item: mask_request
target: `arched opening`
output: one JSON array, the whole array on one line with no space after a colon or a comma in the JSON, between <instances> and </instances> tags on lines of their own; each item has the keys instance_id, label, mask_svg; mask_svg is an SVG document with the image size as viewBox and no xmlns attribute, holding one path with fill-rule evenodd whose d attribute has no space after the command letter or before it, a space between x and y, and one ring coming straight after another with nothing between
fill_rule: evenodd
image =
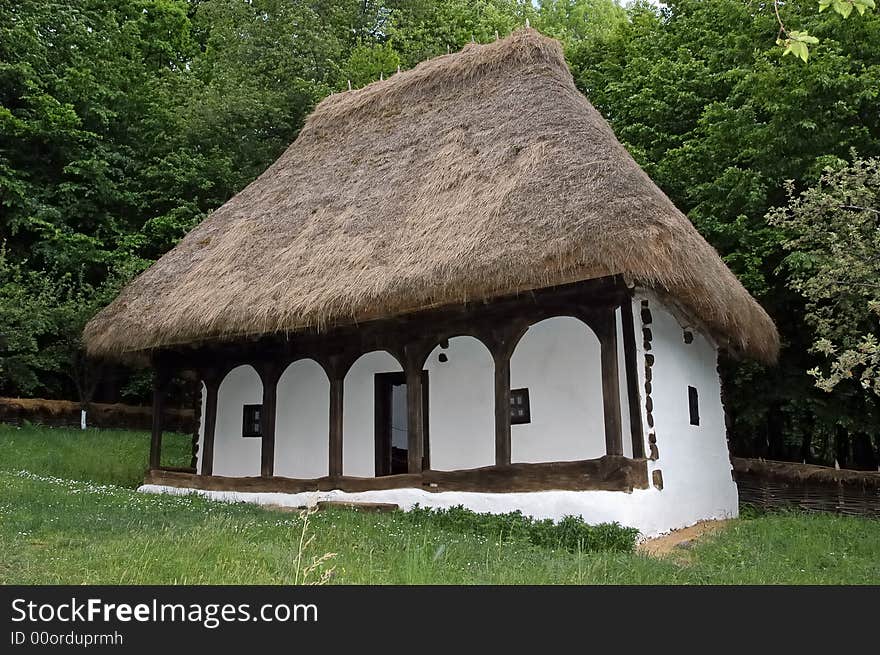
<instances>
[{"instance_id":1,"label":"arched opening","mask_svg":"<svg viewBox=\"0 0 880 655\"><path fill-rule=\"evenodd\" d=\"M397 373L402 374L403 369L397 359L386 351L373 351L358 358L348 371L344 380L342 449L343 453L343 476L374 477L377 473L377 427L385 427L389 442L383 450L390 456L394 447L401 449L406 442L406 399L405 386L398 383L393 384L390 377L377 377ZM383 415L388 411L382 426L377 421L377 406Z\"/></svg>"},{"instance_id":2,"label":"arched opening","mask_svg":"<svg viewBox=\"0 0 880 655\"><path fill-rule=\"evenodd\" d=\"M305 479L323 477L329 474L329 404L330 384L324 369L313 359L302 359L290 364L278 380L277 397L274 474L278 476Z\"/></svg>"},{"instance_id":3,"label":"arched opening","mask_svg":"<svg viewBox=\"0 0 880 655\"><path fill-rule=\"evenodd\" d=\"M528 462L570 461L596 458L605 454L604 417L602 387L600 342L594 331L581 320L567 316L558 316L541 321L531 326L517 345L510 360L512 417L511 436L511 462Z\"/></svg>"},{"instance_id":4,"label":"arched opening","mask_svg":"<svg viewBox=\"0 0 880 655\"><path fill-rule=\"evenodd\" d=\"M263 384L257 372L251 365L242 365L233 369L225 376L218 390L217 415L214 442L214 453L213 474L223 476L249 476L260 475L261 463L262 438L245 427L245 414L249 413L253 417L254 410L262 406Z\"/></svg>"},{"instance_id":5,"label":"arched opening","mask_svg":"<svg viewBox=\"0 0 880 655\"><path fill-rule=\"evenodd\" d=\"M432 470L458 470L493 465L495 461L494 424L494 363L491 353L481 341L471 336L459 336L447 340L436 347L427 358L425 368L429 373L429 433L430 465Z\"/></svg>"}]
</instances>

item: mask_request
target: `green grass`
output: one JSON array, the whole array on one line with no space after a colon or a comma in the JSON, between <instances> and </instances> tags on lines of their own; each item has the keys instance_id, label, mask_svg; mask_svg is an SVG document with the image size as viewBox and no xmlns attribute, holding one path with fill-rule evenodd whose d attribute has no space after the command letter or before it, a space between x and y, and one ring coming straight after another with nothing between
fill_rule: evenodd
<instances>
[{"instance_id":1,"label":"green grass","mask_svg":"<svg viewBox=\"0 0 880 655\"><path fill-rule=\"evenodd\" d=\"M831 515L794 513L750 514L714 537L663 561L624 552L582 552L534 543L527 533L494 534L481 519L471 524L461 516L432 517L428 512L369 514L334 509L309 516L302 549L304 519L297 513L273 511L245 504L221 504L193 496L154 496L133 491L146 465L148 436L139 433L0 428L0 584L290 583L317 580L329 571L333 583L497 583L501 584L588 583L756 583L880 583L880 521ZM335 555L303 574L313 560L330 553ZM176 455L186 459L188 445L182 437Z\"/></svg>"},{"instance_id":2,"label":"green grass","mask_svg":"<svg viewBox=\"0 0 880 655\"><path fill-rule=\"evenodd\" d=\"M7 470L23 470L63 478L82 480L131 487L141 484L148 466L149 436L143 432L116 430L48 428L34 425L19 427L0 424L0 468ZM165 434L163 438L162 464L168 466L189 466L191 458L191 435Z\"/></svg>"}]
</instances>

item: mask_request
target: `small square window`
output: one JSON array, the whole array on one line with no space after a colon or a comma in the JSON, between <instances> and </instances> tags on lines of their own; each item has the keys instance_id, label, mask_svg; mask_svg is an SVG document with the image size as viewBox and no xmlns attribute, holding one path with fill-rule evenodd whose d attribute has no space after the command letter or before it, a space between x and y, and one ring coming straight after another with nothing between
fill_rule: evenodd
<instances>
[{"instance_id":1,"label":"small square window","mask_svg":"<svg viewBox=\"0 0 880 655\"><path fill-rule=\"evenodd\" d=\"M699 409L698 392L696 388L692 386L688 386L688 400L689 408L690 424L696 426L700 425Z\"/></svg>"},{"instance_id":2,"label":"small square window","mask_svg":"<svg viewBox=\"0 0 880 655\"><path fill-rule=\"evenodd\" d=\"M243 423L242 436L246 438L258 438L262 436L261 423L261 413L262 405L258 404L253 404L249 405L244 405L243 416Z\"/></svg>"},{"instance_id":3,"label":"small square window","mask_svg":"<svg viewBox=\"0 0 880 655\"><path fill-rule=\"evenodd\" d=\"M510 400L511 424L519 424L530 423L530 412L529 393L528 388L511 390Z\"/></svg>"}]
</instances>

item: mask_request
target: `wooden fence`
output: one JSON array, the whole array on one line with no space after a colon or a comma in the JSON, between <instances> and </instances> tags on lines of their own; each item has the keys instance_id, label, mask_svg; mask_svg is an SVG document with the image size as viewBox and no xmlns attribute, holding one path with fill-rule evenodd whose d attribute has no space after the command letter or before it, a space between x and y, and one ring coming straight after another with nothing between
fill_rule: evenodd
<instances>
[{"instance_id":1,"label":"wooden fence","mask_svg":"<svg viewBox=\"0 0 880 655\"><path fill-rule=\"evenodd\" d=\"M774 509L795 507L810 511L820 511L880 518L880 472L867 471L839 470L827 467L787 462L778 462L739 458L732 458L735 479L739 490L740 502L762 508Z\"/></svg>"},{"instance_id":2,"label":"wooden fence","mask_svg":"<svg viewBox=\"0 0 880 655\"><path fill-rule=\"evenodd\" d=\"M77 402L58 400L6 398L0 398L0 423L21 425L26 422L54 427L80 427L80 406ZM87 423L89 427L126 429L150 431L152 422L152 407L118 404L90 403L87 412ZM195 416L193 410L168 408L164 414L164 423L169 431L188 433L193 433L195 426Z\"/></svg>"}]
</instances>

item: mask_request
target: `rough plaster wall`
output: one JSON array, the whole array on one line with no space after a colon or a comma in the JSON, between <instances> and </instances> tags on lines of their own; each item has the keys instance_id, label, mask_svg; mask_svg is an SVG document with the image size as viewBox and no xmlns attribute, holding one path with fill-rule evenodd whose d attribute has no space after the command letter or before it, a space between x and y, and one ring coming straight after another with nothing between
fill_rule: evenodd
<instances>
[{"instance_id":1,"label":"rough plaster wall","mask_svg":"<svg viewBox=\"0 0 880 655\"><path fill-rule=\"evenodd\" d=\"M601 380L600 345L596 334L585 324L576 318L561 316L547 319L531 326L516 347L511 360L511 389L529 388L531 423L512 425L511 444L511 458L513 462L539 462L590 459L605 455L604 422Z\"/></svg>"},{"instance_id":2,"label":"rough plaster wall","mask_svg":"<svg viewBox=\"0 0 880 655\"><path fill-rule=\"evenodd\" d=\"M375 427L374 423L375 389L374 377L376 373L399 372L402 368L396 359L387 351L374 351L361 356L350 369L345 377L343 397L343 475L375 478Z\"/></svg>"},{"instance_id":3,"label":"rough plaster wall","mask_svg":"<svg viewBox=\"0 0 880 655\"><path fill-rule=\"evenodd\" d=\"M221 383L218 392L218 405L214 444L214 457L213 474L221 476L248 476L261 475L261 454L262 440L258 438L242 438L243 416L243 405L248 404L262 404L262 383L256 370L248 365L242 365L229 372Z\"/></svg>"},{"instance_id":4,"label":"rough plaster wall","mask_svg":"<svg viewBox=\"0 0 880 655\"><path fill-rule=\"evenodd\" d=\"M278 381L274 473L279 476L310 479L329 475L329 402L330 388L329 381L322 367L312 359L302 359L289 365Z\"/></svg>"},{"instance_id":5,"label":"rough plaster wall","mask_svg":"<svg viewBox=\"0 0 880 655\"><path fill-rule=\"evenodd\" d=\"M458 470L493 465L495 461L494 390L494 363L490 352L480 340L468 336L450 338L448 348L437 347L428 357L425 367L429 372L429 439L431 468L435 470ZM440 354L446 355L447 362L440 362Z\"/></svg>"},{"instance_id":6,"label":"rough plaster wall","mask_svg":"<svg viewBox=\"0 0 880 655\"><path fill-rule=\"evenodd\" d=\"M662 513L657 522L672 527L680 527L691 524L701 519L736 516L738 512L738 495L732 476L720 392L720 380L717 370L717 347L693 327L680 324L674 315L651 294L637 294L633 302L633 313L636 326L637 366L640 378L639 388L644 393L644 369L645 355L643 327L649 327L652 336L650 353L654 356L651 390L654 423L659 459L649 463L649 471L661 470L663 480L662 501L657 510ZM699 397L700 426L690 426L688 403L688 385L697 388ZM650 324L642 325L641 302L648 299L652 319ZM649 449L647 435L653 430L648 425L643 401L642 411L646 453ZM693 343L685 344L683 333L685 326L693 333Z\"/></svg>"}]
</instances>

